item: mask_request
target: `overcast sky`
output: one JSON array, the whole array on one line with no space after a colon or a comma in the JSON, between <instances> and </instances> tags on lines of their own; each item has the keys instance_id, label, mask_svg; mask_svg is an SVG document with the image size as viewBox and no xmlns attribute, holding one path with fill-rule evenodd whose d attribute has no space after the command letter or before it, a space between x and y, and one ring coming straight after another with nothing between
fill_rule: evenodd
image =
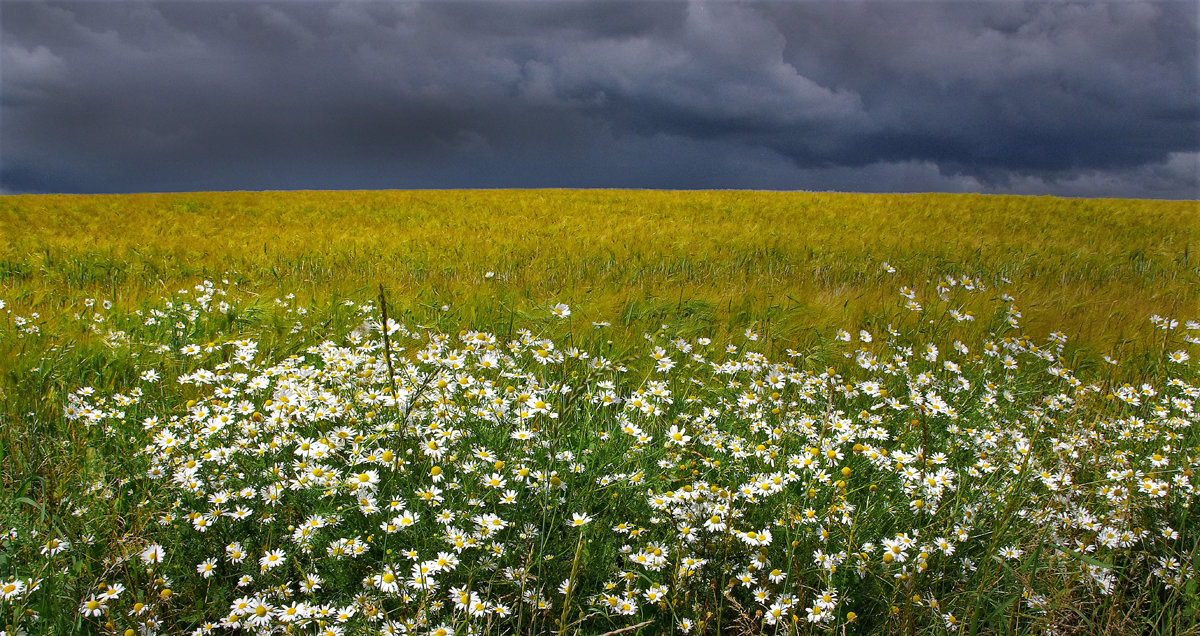
<instances>
[{"instance_id":1,"label":"overcast sky","mask_svg":"<svg viewBox=\"0 0 1200 636\"><path fill-rule=\"evenodd\" d=\"M99 192L296 189L541 187L732 188L862 191L952 191L1200 199L1200 88L1196 2L667 2L509 1L461 2L216 2L211 0L46 2L0 0L0 187L6 192Z\"/></svg>"}]
</instances>

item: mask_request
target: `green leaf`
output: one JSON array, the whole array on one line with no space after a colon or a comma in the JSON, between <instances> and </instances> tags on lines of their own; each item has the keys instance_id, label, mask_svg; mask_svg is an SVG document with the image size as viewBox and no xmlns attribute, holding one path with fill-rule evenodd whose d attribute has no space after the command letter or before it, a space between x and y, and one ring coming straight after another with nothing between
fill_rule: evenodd
<instances>
[{"instance_id":1,"label":"green leaf","mask_svg":"<svg viewBox=\"0 0 1200 636\"><path fill-rule=\"evenodd\" d=\"M1032 556L1021 568L1025 573L1031 575L1036 573L1040 566L1040 562L1042 550L1046 543L1045 537L1049 530L1049 526L1047 526L1038 537L1037 546Z\"/></svg>"},{"instance_id":2,"label":"green leaf","mask_svg":"<svg viewBox=\"0 0 1200 636\"><path fill-rule=\"evenodd\" d=\"M1073 556L1092 566L1113 570L1120 569L1113 564L1102 561L1091 556L1080 552L1063 547L1053 543L1047 544L1062 552Z\"/></svg>"},{"instance_id":3,"label":"green leaf","mask_svg":"<svg viewBox=\"0 0 1200 636\"><path fill-rule=\"evenodd\" d=\"M18 497L16 500L17 503L24 503L39 511L40 515L40 523L44 523L46 516L46 509L44 504L40 504L28 497Z\"/></svg>"}]
</instances>

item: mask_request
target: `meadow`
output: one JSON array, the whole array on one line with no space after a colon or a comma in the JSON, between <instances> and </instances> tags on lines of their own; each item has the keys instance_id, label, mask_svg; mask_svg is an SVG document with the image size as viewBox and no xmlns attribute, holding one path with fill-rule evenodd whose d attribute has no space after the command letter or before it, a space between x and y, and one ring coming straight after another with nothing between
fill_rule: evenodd
<instances>
[{"instance_id":1,"label":"meadow","mask_svg":"<svg viewBox=\"0 0 1200 636\"><path fill-rule=\"evenodd\" d=\"M1200 523L1196 522L1200 366L1200 265L1191 256L1200 228L1197 202L923 195L548 190L519 191L219 193L0 197L0 581L2 634L575 634L1198 633Z\"/></svg>"}]
</instances>

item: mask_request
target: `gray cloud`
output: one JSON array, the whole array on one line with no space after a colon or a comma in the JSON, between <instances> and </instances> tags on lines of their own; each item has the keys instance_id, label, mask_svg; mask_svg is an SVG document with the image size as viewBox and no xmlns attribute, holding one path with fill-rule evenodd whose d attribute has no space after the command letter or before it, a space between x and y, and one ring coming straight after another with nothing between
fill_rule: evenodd
<instances>
[{"instance_id":1,"label":"gray cloud","mask_svg":"<svg viewBox=\"0 0 1200 636\"><path fill-rule=\"evenodd\" d=\"M0 3L0 187L7 191L115 191L236 189L466 187L619 187L1011 192L1076 196L1196 198L1200 192L1200 95L1197 54L1197 6L1192 2L1047 3L985 2L863 3L497 2L122 2Z\"/></svg>"}]
</instances>

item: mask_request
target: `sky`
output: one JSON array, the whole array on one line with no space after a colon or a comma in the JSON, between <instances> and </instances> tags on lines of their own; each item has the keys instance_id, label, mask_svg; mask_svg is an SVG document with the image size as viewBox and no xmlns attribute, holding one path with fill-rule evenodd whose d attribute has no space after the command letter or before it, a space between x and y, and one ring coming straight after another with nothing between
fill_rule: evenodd
<instances>
[{"instance_id":1,"label":"sky","mask_svg":"<svg viewBox=\"0 0 1200 636\"><path fill-rule=\"evenodd\" d=\"M0 191L86 193L221 190L472 188L616 188L1005 193L1085 197L1200 199L1200 3L1181 1L1062 2L972 1L797 2L520 0L393 2L295 0L269 3L202 0L0 1Z\"/></svg>"}]
</instances>

